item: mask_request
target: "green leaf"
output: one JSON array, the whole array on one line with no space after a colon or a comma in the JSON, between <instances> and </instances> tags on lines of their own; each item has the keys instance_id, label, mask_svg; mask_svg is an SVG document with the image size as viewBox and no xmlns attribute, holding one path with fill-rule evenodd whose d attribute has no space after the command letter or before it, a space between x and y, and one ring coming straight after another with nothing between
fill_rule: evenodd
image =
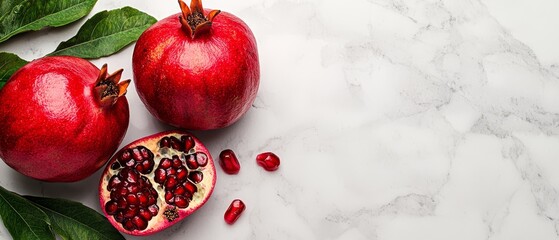
<instances>
[{"instance_id":1,"label":"green leaf","mask_svg":"<svg viewBox=\"0 0 559 240\"><path fill-rule=\"evenodd\" d=\"M46 27L57 27L65 25L75 21L85 16L91 11L97 0L0 0L0 43L19 33L39 30Z\"/></svg>"},{"instance_id":2,"label":"green leaf","mask_svg":"<svg viewBox=\"0 0 559 240\"><path fill-rule=\"evenodd\" d=\"M3 86L13 73L23 66L28 63L28 62L20 58L16 55L11 53L4 52L0 52L0 88L4 87Z\"/></svg>"},{"instance_id":3,"label":"green leaf","mask_svg":"<svg viewBox=\"0 0 559 240\"><path fill-rule=\"evenodd\" d=\"M42 240L55 239L55 237L49 226L50 222L48 216L38 207L24 198L0 186L0 214L4 224L13 238L13 239L38 240Z\"/></svg>"},{"instance_id":4,"label":"green leaf","mask_svg":"<svg viewBox=\"0 0 559 240\"><path fill-rule=\"evenodd\" d=\"M105 217L94 210L80 203L63 199L59 199L25 196L29 200L37 205L46 212L51 221L52 227L56 233L66 240L79 240L83 239L94 240L126 240L109 222Z\"/></svg>"},{"instance_id":5,"label":"green leaf","mask_svg":"<svg viewBox=\"0 0 559 240\"><path fill-rule=\"evenodd\" d=\"M91 59L110 55L117 52L129 44L136 41L145 30L157 21L154 17L130 7L123 8L109 11L103 11L98 13L86 21L82 27L78 31L77 35L67 41L60 44L55 51L48 55L68 55Z\"/></svg>"}]
</instances>

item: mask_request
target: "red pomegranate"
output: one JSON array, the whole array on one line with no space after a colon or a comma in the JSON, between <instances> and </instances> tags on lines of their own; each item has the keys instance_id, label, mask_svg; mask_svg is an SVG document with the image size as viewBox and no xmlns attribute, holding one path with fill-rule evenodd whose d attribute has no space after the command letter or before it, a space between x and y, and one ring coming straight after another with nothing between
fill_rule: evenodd
<instances>
[{"instance_id":1,"label":"red pomegranate","mask_svg":"<svg viewBox=\"0 0 559 240\"><path fill-rule=\"evenodd\" d=\"M260 74L256 41L249 27L240 19L229 13L216 10L203 9L201 0L192 0L189 8L183 1L179 0L182 12L159 21L144 32L136 43L133 56L134 81L139 96L150 112L159 120L178 127L201 130L222 128L234 123L250 108L257 94Z\"/></svg>"},{"instance_id":2,"label":"red pomegranate","mask_svg":"<svg viewBox=\"0 0 559 240\"><path fill-rule=\"evenodd\" d=\"M80 180L90 175L104 165L120 144L126 132L129 120L128 102L124 96L130 80L120 82L122 69L108 76L106 64L101 70L86 60L74 57L46 57L31 62L17 71L0 91L0 143L0 156L8 165L24 175L40 180L58 182L70 182Z\"/></svg>"},{"instance_id":3,"label":"red pomegranate","mask_svg":"<svg viewBox=\"0 0 559 240\"><path fill-rule=\"evenodd\" d=\"M216 181L216 172L213 160L209 152L199 140L189 133L177 131L168 131L145 137L129 144L117 152L109 162L101 178L99 188L101 208L113 226L122 232L133 235L149 235L170 227L191 214L204 205L211 195Z\"/></svg>"}]
</instances>

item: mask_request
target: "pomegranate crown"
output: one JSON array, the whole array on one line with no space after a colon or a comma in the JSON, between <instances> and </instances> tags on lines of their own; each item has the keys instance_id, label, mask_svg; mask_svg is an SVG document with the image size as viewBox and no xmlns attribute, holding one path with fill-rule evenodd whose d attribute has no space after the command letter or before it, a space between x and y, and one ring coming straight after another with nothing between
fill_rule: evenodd
<instances>
[{"instance_id":1,"label":"pomegranate crown","mask_svg":"<svg viewBox=\"0 0 559 240\"><path fill-rule=\"evenodd\" d=\"M118 70L112 74L108 75L107 70L107 64L104 64L101 69L97 80L96 80L94 89L99 102L102 107L111 106L115 104L119 97L123 96L126 92L131 80L120 81L123 69Z\"/></svg>"},{"instance_id":2,"label":"pomegranate crown","mask_svg":"<svg viewBox=\"0 0 559 240\"><path fill-rule=\"evenodd\" d=\"M182 12L179 18L181 27L185 33L193 39L194 38L199 35L209 31L211 27L213 19L222 11L219 10L214 10L210 11L208 15L204 17L203 11L202 0L191 0L190 7L182 0L178 0Z\"/></svg>"}]
</instances>

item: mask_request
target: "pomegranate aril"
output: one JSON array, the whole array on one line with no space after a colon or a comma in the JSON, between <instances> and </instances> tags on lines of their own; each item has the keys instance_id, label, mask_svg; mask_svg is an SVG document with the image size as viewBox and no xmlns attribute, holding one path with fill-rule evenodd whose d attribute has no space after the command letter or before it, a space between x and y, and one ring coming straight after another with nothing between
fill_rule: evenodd
<instances>
[{"instance_id":1,"label":"pomegranate aril","mask_svg":"<svg viewBox=\"0 0 559 240\"><path fill-rule=\"evenodd\" d=\"M129 203L127 204L134 205L138 204L138 197L137 199L136 195L130 194L126 196L126 201Z\"/></svg>"},{"instance_id":2,"label":"pomegranate aril","mask_svg":"<svg viewBox=\"0 0 559 240\"><path fill-rule=\"evenodd\" d=\"M112 215L116 213L118 209L117 203L114 201L109 201L105 206L105 210L108 214Z\"/></svg>"},{"instance_id":3,"label":"pomegranate aril","mask_svg":"<svg viewBox=\"0 0 559 240\"><path fill-rule=\"evenodd\" d=\"M245 209L246 207L244 203L239 199L234 199L226 211L224 215L224 219L226 223L231 224L235 223Z\"/></svg>"},{"instance_id":4,"label":"pomegranate aril","mask_svg":"<svg viewBox=\"0 0 559 240\"><path fill-rule=\"evenodd\" d=\"M122 223L125 219L122 212L117 212L114 216L115 221Z\"/></svg>"},{"instance_id":5,"label":"pomegranate aril","mask_svg":"<svg viewBox=\"0 0 559 240\"><path fill-rule=\"evenodd\" d=\"M116 188L120 186L122 182L121 178L116 175L112 176L107 187L108 190L111 191Z\"/></svg>"},{"instance_id":6,"label":"pomegranate aril","mask_svg":"<svg viewBox=\"0 0 559 240\"><path fill-rule=\"evenodd\" d=\"M179 182L178 181L176 177L177 176L169 176L166 181L165 184L164 183L166 189L170 189L176 187Z\"/></svg>"},{"instance_id":7,"label":"pomegranate aril","mask_svg":"<svg viewBox=\"0 0 559 240\"><path fill-rule=\"evenodd\" d=\"M170 191L166 191L165 195L164 197L167 203L172 204L174 200L173 198L174 196L172 192Z\"/></svg>"},{"instance_id":8,"label":"pomegranate aril","mask_svg":"<svg viewBox=\"0 0 559 240\"><path fill-rule=\"evenodd\" d=\"M186 188L187 192L188 192L193 195L197 190L197 187L192 183L188 181L182 185Z\"/></svg>"},{"instance_id":9,"label":"pomegranate aril","mask_svg":"<svg viewBox=\"0 0 559 240\"><path fill-rule=\"evenodd\" d=\"M132 221L138 230L143 230L147 228L147 221L142 218L139 216L134 216L132 219Z\"/></svg>"},{"instance_id":10,"label":"pomegranate aril","mask_svg":"<svg viewBox=\"0 0 559 240\"><path fill-rule=\"evenodd\" d=\"M207 165L208 161L208 157L205 153L201 152L197 152L199 153L196 153L196 161L200 168L201 167L205 167Z\"/></svg>"},{"instance_id":11,"label":"pomegranate aril","mask_svg":"<svg viewBox=\"0 0 559 240\"><path fill-rule=\"evenodd\" d=\"M148 211L150 210L144 209L140 209L138 215L142 217L143 219L147 221L151 220L152 216L152 214Z\"/></svg>"},{"instance_id":12,"label":"pomegranate aril","mask_svg":"<svg viewBox=\"0 0 559 240\"><path fill-rule=\"evenodd\" d=\"M173 155L175 156L172 156L172 167L176 169L180 167L181 165L182 167L182 162L177 155Z\"/></svg>"},{"instance_id":13,"label":"pomegranate aril","mask_svg":"<svg viewBox=\"0 0 559 240\"><path fill-rule=\"evenodd\" d=\"M273 153L269 152L265 152L257 155L256 160L258 164L258 165L262 166L265 170L270 171L274 171L278 169L280 164L280 160L278 156Z\"/></svg>"},{"instance_id":14,"label":"pomegranate aril","mask_svg":"<svg viewBox=\"0 0 559 240\"><path fill-rule=\"evenodd\" d=\"M176 197L175 195L174 202L175 206L179 207L180 208L184 208L188 207L189 203L189 202L188 198L187 200L184 196L178 195Z\"/></svg>"},{"instance_id":15,"label":"pomegranate aril","mask_svg":"<svg viewBox=\"0 0 559 240\"><path fill-rule=\"evenodd\" d=\"M126 230L131 231L135 230L136 228L135 224L129 219L125 219L123 225L123 226Z\"/></svg>"},{"instance_id":16,"label":"pomegranate aril","mask_svg":"<svg viewBox=\"0 0 559 240\"><path fill-rule=\"evenodd\" d=\"M170 168L172 166L172 162L171 160L167 158L163 158L160 163L159 166L159 168L166 169Z\"/></svg>"},{"instance_id":17,"label":"pomegranate aril","mask_svg":"<svg viewBox=\"0 0 559 240\"><path fill-rule=\"evenodd\" d=\"M167 175L165 170L161 168L158 168L155 173L154 176L154 180L155 182L160 184L164 183L165 180Z\"/></svg>"},{"instance_id":18,"label":"pomegranate aril","mask_svg":"<svg viewBox=\"0 0 559 240\"><path fill-rule=\"evenodd\" d=\"M196 160L196 156L195 154L191 154L186 157L186 164L189 169L194 169L198 168L198 164Z\"/></svg>"},{"instance_id":19,"label":"pomegranate aril","mask_svg":"<svg viewBox=\"0 0 559 240\"><path fill-rule=\"evenodd\" d=\"M158 215L157 214L159 210L159 207L155 204L151 205L148 207L148 211L152 214L152 216Z\"/></svg>"},{"instance_id":20,"label":"pomegranate aril","mask_svg":"<svg viewBox=\"0 0 559 240\"><path fill-rule=\"evenodd\" d=\"M192 137L187 135L183 135L181 138L181 141L184 142L184 151L187 152L195 146L195 142L193 138Z\"/></svg>"},{"instance_id":21,"label":"pomegranate aril","mask_svg":"<svg viewBox=\"0 0 559 240\"><path fill-rule=\"evenodd\" d=\"M185 187L183 186L179 186L177 187L173 190L173 194L178 195L184 195L186 192L187 191Z\"/></svg>"},{"instance_id":22,"label":"pomegranate aril","mask_svg":"<svg viewBox=\"0 0 559 240\"><path fill-rule=\"evenodd\" d=\"M139 205L144 207L148 205L148 198L145 194L141 193L138 193L137 199L139 204Z\"/></svg>"},{"instance_id":23,"label":"pomegranate aril","mask_svg":"<svg viewBox=\"0 0 559 240\"><path fill-rule=\"evenodd\" d=\"M132 158L137 162L138 162L142 161L143 157L141 151L142 146L138 146L140 147L134 148L132 150Z\"/></svg>"},{"instance_id":24,"label":"pomegranate aril","mask_svg":"<svg viewBox=\"0 0 559 240\"><path fill-rule=\"evenodd\" d=\"M180 140L173 136L170 137L170 142L171 148L172 148L179 151L183 151L183 147Z\"/></svg>"},{"instance_id":25,"label":"pomegranate aril","mask_svg":"<svg viewBox=\"0 0 559 240\"><path fill-rule=\"evenodd\" d=\"M152 170L154 166L154 161L150 159L151 160L145 160L139 165L137 166L142 166L144 170L145 171L138 171L145 174L149 174Z\"/></svg>"},{"instance_id":26,"label":"pomegranate aril","mask_svg":"<svg viewBox=\"0 0 559 240\"><path fill-rule=\"evenodd\" d=\"M127 149L123 151L119 160L119 161L122 165L126 165L125 164L128 160L132 159L132 155L131 154L130 149Z\"/></svg>"},{"instance_id":27,"label":"pomegranate aril","mask_svg":"<svg viewBox=\"0 0 559 240\"><path fill-rule=\"evenodd\" d=\"M236 174L239 172L240 168L240 164L235 154L232 150L228 149L226 149L221 152L219 156L219 161L220 165L225 173L230 174Z\"/></svg>"},{"instance_id":28,"label":"pomegranate aril","mask_svg":"<svg viewBox=\"0 0 559 240\"><path fill-rule=\"evenodd\" d=\"M128 204L125 198L123 197L122 197L118 199L117 202L117 207L120 209L125 209L128 205Z\"/></svg>"},{"instance_id":29,"label":"pomegranate aril","mask_svg":"<svg viewBox=\"0 0 559 240\"><path fill-rule=\"evenodd\" d=\"M161 147L159 148L168 147L166 148L170 147L170 141L168 137L163 137L160 141L159 146Z\"/></svg>"},{"instance_id":30,"label":"pomegranate aril","mask_svg":"<svg viewBox=\"0 0 559 240\"><path fill-rule=\"evenodd\" d=\"M131 218L133 217L138 213L139 209L135 207L134 207L126 209L123 213L125 214L123 216L126 218Z\"/></svg>"},{"instance_id":31,"label":"pomegranate aril","mask_svg":"<svg viewBox=\"0 0 559 240\"><path fill-rule=\"evenodd\" d=\"M128 192L130 193L134 193L134 194L139 192L140 189L139 186L135 185L131 185L127 187Z\"/></svg>"},{"instance_id":32,"label":"pomegranate aril","mask_svg":"<svg viewBox=\"0 0 559 240\"><path fill-rule=\"evenodd\" d=\"M199 183L203 180L203 176L202 172L196 171L194 171L189 173L188 178L189 179L193 182L195 183Z\"/></svg>"},{"instance_id":33,"label":"pomegranate aril","mask_svg":"<svg viewBox=\"0 0 559 240\"><path fill-rule=\"evenodd\" d=\"M177 180L181 182L182 182L187 179L188 174L188 170L183 166L181 166L176 172Z\"/></svg>"},{"instance_id":34,"label":"pomegranate aril","mask_svg":"<svg viewBox=\"0 0 559 240\"><path fill-rule=\"evenodd\" d=\"M123 164L128 167L133 167L135 165L136 161L134 159L130 159Z\"/></svg>"},{"instance_id":35,"label":"pomegranate aril","mask_svg":"<svg viewBox=\"0 0 559 240\"><path fill-rule=\"evenodd\" d=\"M156 198L153 196L148 196L148 200L147 205L151 205L156 203ZM157 196L157 194L153 194L156 196Z\"/></svg>"}]
</instances>

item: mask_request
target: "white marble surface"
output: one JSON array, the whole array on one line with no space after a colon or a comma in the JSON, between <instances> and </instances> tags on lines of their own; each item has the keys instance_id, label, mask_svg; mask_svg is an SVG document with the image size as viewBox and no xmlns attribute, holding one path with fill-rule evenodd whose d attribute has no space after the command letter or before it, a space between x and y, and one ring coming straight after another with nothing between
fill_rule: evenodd
<instances>
[{"instance_id":1,"label":"white marble surface","mask_svg":"<svg viewBox=\"0 0 559 240\"><path fill-rule=\"evenodd\" d=\"M238 176L228 176L218 169L219 178L214 195L203 209L171 229L148 238L126 237L130 239L291 239L382 240L411 239L472 240L559 239L559 65L559 2L555 0L359 0L345 1L323 0L254 0L232 1L205 0L204 6L231 12L245 20L255 33L259 46L262 74L260 91L254 106L240 122L224 130L196 133L207 144L215 158L225 148L234 148L243 166ZM99 210L96 191L99 173L81 182L70 184L43 183L22 177L1 163L0 185L24 194L63 197L79 201ZM29 60L53 50L59 42L75 34L79 23L66 28L21 35L0 46L0 51L11 51ZM132 140L167 128L153 119L142 106L135 91L131 90L127 95L131 105L131 123L124 144ZM93 12L131 5L160 19L178 11L176 1L120 0L99 0ZM255 155L263 151L273 151L283 159L279 172L266 173L255 164ZM125 68L124 77L131 78L131 46L117 55L93 61L99 66L106 61L113 69ZM235 225L227 226L222 219L223 213L233 198L242 198L248 209ZM0 230L0 237L9 238L4 228Z\"/></svg>"}]
</instances>

